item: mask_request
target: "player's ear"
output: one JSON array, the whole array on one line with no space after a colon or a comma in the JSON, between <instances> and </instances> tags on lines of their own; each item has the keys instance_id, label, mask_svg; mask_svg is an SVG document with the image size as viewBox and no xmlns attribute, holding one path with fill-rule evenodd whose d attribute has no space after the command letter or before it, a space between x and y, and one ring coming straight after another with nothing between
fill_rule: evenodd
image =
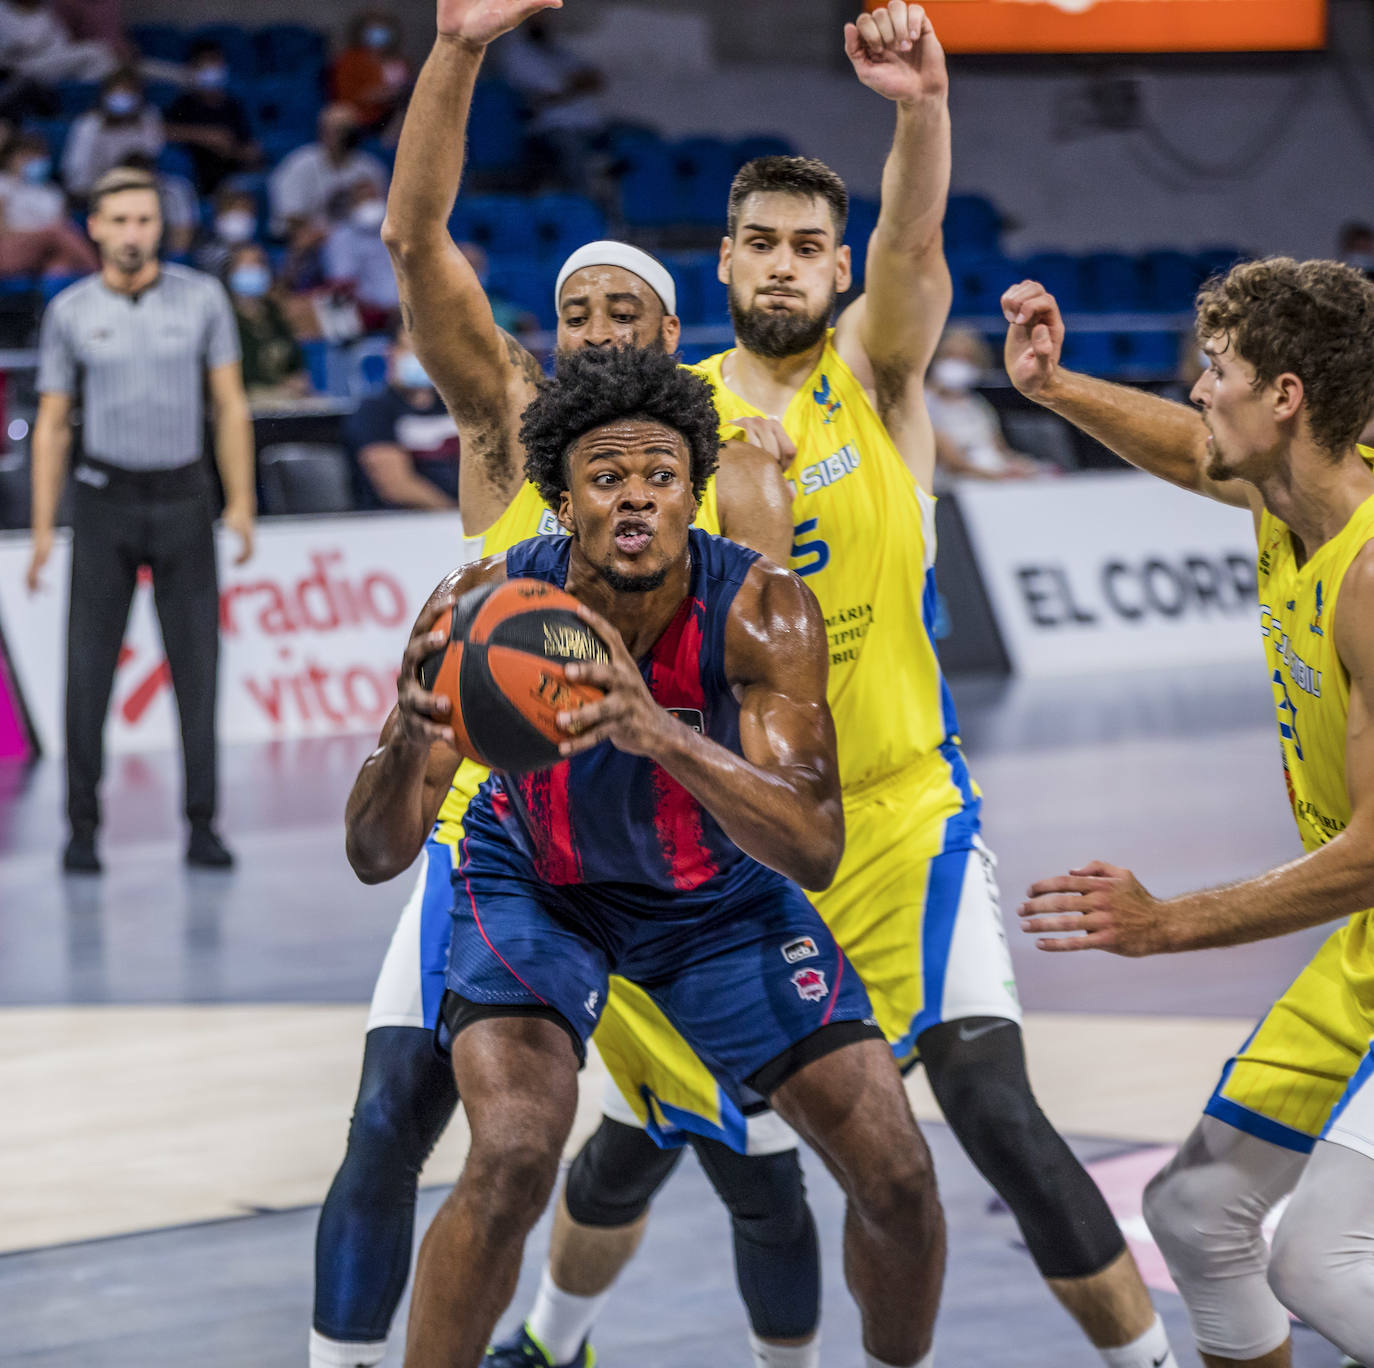
<instances>
[{"instance_id":1,"label":"player's ear","mask_svg":"<svg viewBox=\"0 0 1374 1368\"><path fill-rule=\"evenodd\" d=\"M847 244L842 244L837 248L835 289L837 294L842 295L849 290L853 280L851 247Z\"/></svg>"},{"instance_id":2,"label":"player's ear","mask_svg":"<svg viewBox=\"0 0 1374 1368\"><path fill-rule=\"evenodd\" d=\"M1272 384L1274 395L1273 415L1276 421L1285 421L1296 417L1305 397L1305 387L1300 377L1291 372L1285 372L1276 377Z\"/></svg>"},{"instance_id":3,"label":"player's ear","mask_svg":"<svg viewBox=\"0 0 1374 1368\"><path fill-rule=\"evenodd\" d=\"M564 489L560 494L559 505L556 514L557 520L566 532L572 534L574 530L570 492Z\"/></svg>"},{"instance_id":4,"label":"player's ear","mask_svg":"<svg viewBox=\"0 0 1374 1368\"><path fill-rule=\"evenodd\" d=\"M681 335L681 323L678 316L670 314L665 314L661 322L661 339L664 350L670 355L676 352L680 343Z\"/></svg>"},{"instance_id":5,"label":"player's ear","mask_svg":"<svg viewBox=\"0 0 1374 1368\"><path fill-rule=\"evenodd\" d=\"M727 286L730 282L730 269L732 257L732 240L728 235L722 238L718 263L718 280Z\"/></svg>"}]
</instances>

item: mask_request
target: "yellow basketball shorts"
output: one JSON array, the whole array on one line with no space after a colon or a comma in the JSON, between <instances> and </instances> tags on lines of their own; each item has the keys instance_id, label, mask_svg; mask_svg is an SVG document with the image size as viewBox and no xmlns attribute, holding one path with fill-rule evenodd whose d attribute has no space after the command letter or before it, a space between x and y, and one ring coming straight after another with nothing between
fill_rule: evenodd
<instances>
[{"instance_id":1,"label":"yellow basketball shorts","mask_svg":"<svg viewBox=\"0 0 1374 1368\"><path fill-rule=\"evenodd\" d=\"M1370 1041L1374 1036L1374 962L1367 951L1368 913L1360 913L1330 935L1310 962L1264 1016L1236 1056L1227 1062L1205 1113L1273 1144L1302 1153L1309 1153L1318 1138L1327 1138L1374 1155L1374 1089L1366 1085L1374 1068Z\"/></svg>"},{"instance_id":2,"label":"yellow basketball shorts","mask_svg":"<svg viewBox=\"0 0 1374 1368\"><path fill-rule=\"evenodd\" d=\"M1001 917L993 856L979 836L979 802L976 798L933 823L898 782L846 803L847 849L836 879L828 890L810 896L867 986L878 1022L903 1068L915 1062L919 1034L940 1022L984 1015L1020 1021L1011 961ZM768 1153L794 1146L795 1135L759 1098L756 1105L739 1110L653 1002L635 986L615 978L595 1040L610 1075L603 1109L616 1120L645 1126L661 1145L682 1144L688 1131L713 1137L744 1153ZM793 947L778 945L784 958Z\"/></svg>"}]
</instances>

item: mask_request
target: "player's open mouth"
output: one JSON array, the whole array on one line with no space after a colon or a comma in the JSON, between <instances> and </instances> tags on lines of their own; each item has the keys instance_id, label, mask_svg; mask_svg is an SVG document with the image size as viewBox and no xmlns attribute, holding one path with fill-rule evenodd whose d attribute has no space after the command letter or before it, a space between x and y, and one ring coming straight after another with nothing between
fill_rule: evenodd
<instances>
[{"instance_id":1,"label":"player's open mouth","mask_svg":"<svg viewBox=\"0 0 1374 1368\"><path fill-rule=\"evenodd\" d=\"M624 554L637 555L647 547L652 539L654 533L648 523L638 519L625 519L616 523L613 530L613 535L616 546Z\"/></svg>"}]
</instances>

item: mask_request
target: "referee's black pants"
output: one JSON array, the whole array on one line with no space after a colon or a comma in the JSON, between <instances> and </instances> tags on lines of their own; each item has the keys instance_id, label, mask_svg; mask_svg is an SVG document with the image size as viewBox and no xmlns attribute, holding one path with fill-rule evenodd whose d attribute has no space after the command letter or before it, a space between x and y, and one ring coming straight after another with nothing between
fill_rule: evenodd
<instances>
[{"instance_id":1,"label":"referee's black pants","mask_svg":"<svg viewBox=\"0 0 1374 1368\"><path fill-rule=\"evenodd\" d=\"M191 824L210 824L215 814L217 788L215 721L217 682L219 604L210 487L202 464L142 476L119 471L100 463L83 459L75 471L66 702L67 812L73 833L92 834L101 819L97 791L103 770L103 729L139 568L147 564L152 572L155 603L179 713L185 768L185 813Z\"/></svg>"}]
</instances>

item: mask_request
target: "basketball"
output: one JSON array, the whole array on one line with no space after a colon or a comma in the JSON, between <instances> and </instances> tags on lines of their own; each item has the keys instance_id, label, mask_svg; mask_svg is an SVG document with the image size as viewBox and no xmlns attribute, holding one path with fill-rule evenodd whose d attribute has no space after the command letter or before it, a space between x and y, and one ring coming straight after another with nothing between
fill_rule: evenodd
<instances>
[{"instance_id":1,"label":"basketball","mask_svg":"<svg viewBox=\"0 0 1374 1368\"><path fill-rule=\"evenodd\" d=\"M495 770L518 774L546 767L559 761L558 744L567 736L556 725L557 714L600 699L604 691L590 685L568 682L563 668L568 662L610 659L603 640L578 616L579 602L563 590L539 580L520 578L474 589L460 598L451 611L449 642L420 663L419 682L428 690L449 697L453 705L451 723L457 750Z\"/></svg>"}]
</instances>

